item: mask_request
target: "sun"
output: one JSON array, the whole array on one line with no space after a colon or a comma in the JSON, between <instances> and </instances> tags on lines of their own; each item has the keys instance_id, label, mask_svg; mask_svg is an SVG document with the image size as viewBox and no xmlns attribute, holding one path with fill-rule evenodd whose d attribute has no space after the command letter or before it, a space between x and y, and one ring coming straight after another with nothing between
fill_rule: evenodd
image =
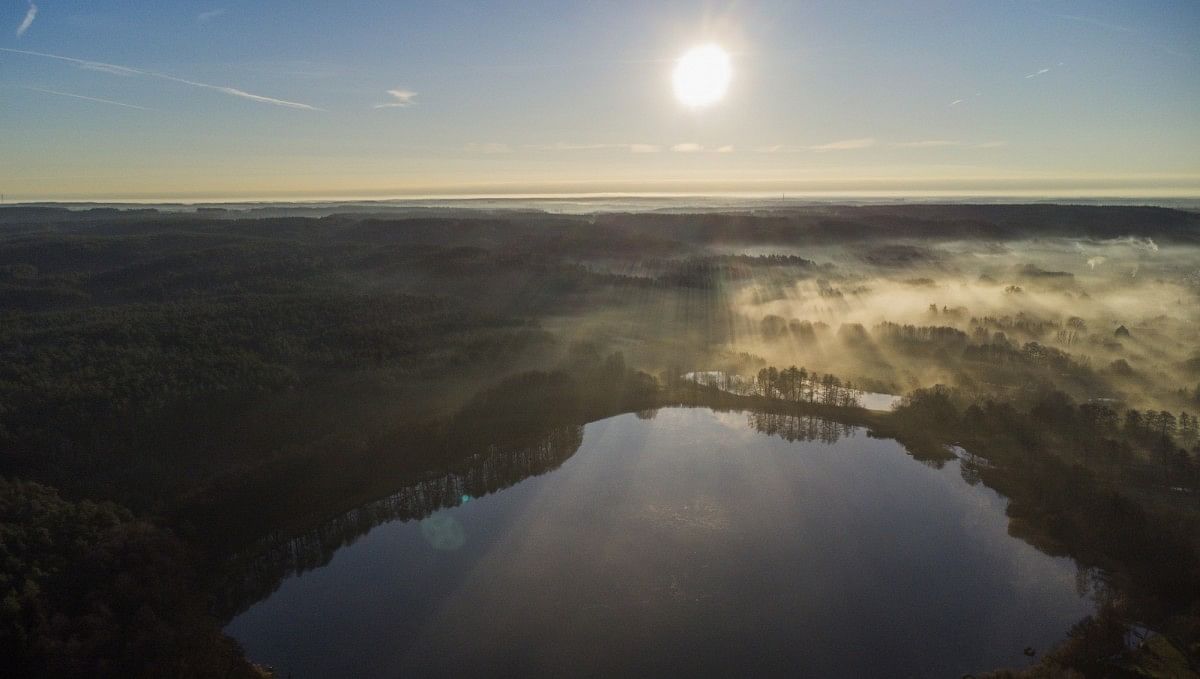
<instances>
[{"instance_id":1,"label":"sun","mask_svg":"<svg viewBox=\"0 0 1200 679\"><path fill-rule=\"evenodd\" d=\"M675 95L680 102L688 107L699 108L711 105L722 99L726 92L732 77L732 68L729 54L717 44L707 44L691 48L677 60L672 77Z\"/></svg>"}]
</instances>

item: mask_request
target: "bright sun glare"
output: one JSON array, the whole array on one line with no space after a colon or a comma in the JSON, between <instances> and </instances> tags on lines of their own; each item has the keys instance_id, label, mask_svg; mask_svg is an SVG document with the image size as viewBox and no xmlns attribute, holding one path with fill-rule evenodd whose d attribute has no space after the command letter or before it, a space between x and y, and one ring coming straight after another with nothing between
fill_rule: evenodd
<instances>
[{"instance_id":1,"label":"bright sun glare","mask_svg":"<svg viewBox=\"0 0 1200 679\"><path fill-rule=\"evenodd\" d=\"M716 44L707 44L690 49L677 61L673 74L673 86L676 97L684 105L695 108L703 107L716 103L726 94L732 75L731 59L726 51Z\"/></svg>"}]
</instances>

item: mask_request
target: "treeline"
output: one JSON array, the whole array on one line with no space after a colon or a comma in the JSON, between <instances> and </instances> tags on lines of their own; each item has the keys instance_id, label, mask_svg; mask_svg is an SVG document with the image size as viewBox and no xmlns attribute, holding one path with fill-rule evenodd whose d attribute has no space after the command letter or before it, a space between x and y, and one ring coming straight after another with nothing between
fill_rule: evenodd
<instances>
[{"instance_id":1,"label":"treeline","mask_svg":"<svg viewBox=\"0 0 1200 679\"><path fill-rule=\"evenodd\" d=\"M892 347L907 354L917 356L936 356L943 360L961 359L972 362L1005 365L1017 364L1063 372L1085 372L1090 369L1087 357L1074 357L1069 353L1036 341L1029 341L1022 344L1013 341L1002 331L992 332L982 325L975 325L972 335L952 326L903 324L885 321L875 325L870 333L858 323L844 323L838 328L837 337L847 344L869 345L872 340ZM819 334L829 332L829 326L822 322L814 322L768 314L760 322L760 331L765 340L789 337L800 343L813 342Z\"/></svg>"},{"instance_id":2,"label":"treeline","mask_svg":"<svg viewBox=\"0 0 1200 679\"><path fill-rule=\"evenodd\" d=\"M0 228L0 475L48 484L4 487L6 510L0 521L0 593L11 616L4 640L4 676L177 676L221 674L191 654L225 657L189 634L225 644L192 570L219 563L222 548L313 517L313 512L377 498L397 486L388 483L459 463L462 455L513 434L656 404L654 380L595 348L573 352L570 365L469 396L508 374L554 365L562 348L531 319L547 309L587 308L590 295L628 285L625 280L541 253L585 251L594 245L584 223L565 234L542 223L514 227L506 220L365 220L360 218L231 220L188 216L120 218L106 212ZM84 535L64 531L73 514L104 506L105 529ZM136 667L122 646L154 632ZM187 581L171 580L118 559L140 559L147 569L163 567ZM146 582L140 596L134 581L109 582L127 572Z\"/></svg>"},{"instance_id":3,"label":"treeline","mask_svg":"<svg viewBox=\"0 0 1200 679\"><path fill-rule=\"evenodd\" d=\"M463 231L488 234L511 229L519 239L540 233L539 227L553 233L568 227L604 228L652 243L666 239L696 244L784 243L792 245L808 243L853 242L884 237L907 239L1012 239L1055 236L1107 239L1133 236L1194 243L1200 219L1192 211L1143 206L1033 205L910 205L831 205L725 210L699 209L690 213L669 211L636 213L602 212L592 215L551 214L532 209L522 211L451 208L394 207L385 205L320 207L270 206L241 210L175 212L146 209L95 208L81 211L54 207L0 207L0 230L14 230L46 225L64 229L114 224L135 228L147 224L168 224L182 228L224 222L231 225L265 223L277 229L301 226L373 222L380 230L395 231L407 226L428 228L427 238Z\"/></svg>"},{"instance_id":4,"label":"treeline","mask_svg":"<svg viewBox=\"0 0 1200 679\"><path fill-rule=\"evenodd\" d=\"M64 499L50 486L0 477L0 648L0 676L123 677L258 676L242 659L236 644L221 635L218 620L210 612L213 579L233 549L294 525L311 526L325 515L348 511L413 483L412 512L427 512L464 494L485 494L561 463L578 447L582 424L595 418L658 406L655 378L628 367L620 353L604 355L591 345L577 346L560 370L518 373L479 393L448 418L406 427L335 456L285 456L255 464L243 459L215 483L194 487L164 519L190 541L181 543L172 532L113 503ZM260 570L243 594L268 592L289 570ZM236 592L223 591L217 610L225 613L248 602Z\"/></svg>"},{"instance_id":5,"label":"treeline","mask_svg":"<svg viewBox=\"0 0 1200 679\"><path fill-rule=\"evenodd\" d=\"M1076 627L1069 641L1041 659L1049 677L1070 670L1086 676L1111 676L1132 658L1121 634L1110 634L1115 619L1122 631L1135 624L1148 627L1178 642L1183 653L1200 639L1200 520L1183 504L1148 500L1176 493L1200 494L1199 452L1183 450L1177 418L1135 411L1120 414L1106 404L1076 403L1064 393L1047 389L1023 403L976 400L958 391L940 387L912 392L895 412L893 423L900 436L958 444L989 462L970 471L1009 499L1010 530L1049 553L1069 555L1082 567L1102 573L1112 593L1104 599L1103 620L1089 620ZM1170 462L1157 457L1156 450L1174 450ZM1192 436L1195 419L1186 415L1188 437ZM1169 421L1177 421L1173 436Z\"/></svg>"},{"instance_id":6,"label":"treeline","mask_svg":"<svg viewBox=\"0 0 1200 679\"><path fill-rule=\"evenodd\" d=\"M806 368L793 366L781 370L773 366L759 370L755 382L757 393L765 397L803 403L813 403L841 407L856 407L860 405L861 391L850 381L844 382L837 376L830 374L809 373Z\"/></svg>"},{"instance_id":7,"label":"treeline","mask_svg":"<svg viewBox=\"0 0 1200 679\"><path fill-rule=\"evenodd\" d=\"M375 512L371 507L406 507L410 518L459 501L464 494L480 496L556 467L575 452L585 423L626 412L651 410L662 404L655 378L627 366L620 352L603 355L591 344L574 345L567 360L552 371L526 371L502 379L477 393L450 416L398 429L370 442L364 451L300 460L283 460L256 470L256 474L235 476L177 510L173 522L193 527L187 535L213 557L213 570L221 575L214 585L221 613L233 613L274 589L288 573L321 565L337 547L370 529L372 520L400 516ZM298 555L279 545L295 540L320 542ZM352 516L353 530L331 527L332 533L312 526L346 527Z\"/></svg>"},{"instance_id":8,"label":"treeline","mask_svg":"<svg viewBox=\"0 0 1200 679\"><path fill-rule=\"evenodd\" d=\"M809 372L806 368L793 366L782 369L773 366L761 368L754 376L748 378L731 372L719 371L681 374L678 368L669 369L664 375L663 383L669 388L675 388L685 383L713 387L729 393L745 396L757 396L781 401L839 407L860 407L862 391L851 381L845 381L833 374L821 374L815 371Z\"/></svg>"},{"instance_id":9,"label":"treeline","mask_svg":"<svg viewBox=\"0 0 1200 679\"><path fill-rule=\"evenodd\" d=\"M223 619L230 619L270 594L288 577L326 565L338 549L352 543L375 527L388 521L421 519L440 509L457 506L467 500L485 496L557 468L577 451L582 442L583 424L570 424L547 429L520 432L513 440L483 445L465 457L445 461L446 472L433 467L389 486L385 497L370 501L328 518L315 521L296 534L281 530L263 536L220 565L215 589L216 609Z\"/></svg>"},{"instance_id":10,"label":"treeline","mask_svg":"<svg viewBox=\"0 0 1200 679\"><path fill-rule=\"evenodd\" d=\"M946 358L960 357L966 361L999 365L1019 365L1042 368L1057 372L1073 372L1088 371L1089 365L1088 357L1075 357L1061 350L1036 341L1031 341L1020 344L1013 341L1002 331L992 333L984 325L975 325L972 336L952 326L922 326L884 322L875 326L874 333L877 338L909 353L938 354Z\"/></svg>"},{"instance_id":11,"label":"treeline","mask_svg":"<svg viewBox=\"0 0 1200 679\"><path fill-rule=\"evenodd\" d=\"M1092 366L1089 356L1073 354L1040 341L1017 342L1006 331L992 329L983 324L973 322L970 334L953 326L902 324L885 321L876 325L869 334L852 324L843 326L837 334L845 347L855 351L863 363L880 366L884 370L890 368L887 356L878 350L884 347L904 356L932 362L930 367L952 374L957 384L978 387L983 384L990 393L1012 393L1026 390L1029 385L1049 382L1076 395L1091 397L1115 397L1119 395L1110 381ZM1014 326L1006 324L1011 332Z\"/></svg>"},{"instance_id":12,"label":"treeline","mask_svg":"<svg viewBox=\"0 0 1200 679\"><path fill-rule=\"evenodd\" d=\"M168 514L169 521L207 553L219 556L240 551L265 535L298 530L382 497L415 478L456 472L468 458L490 449L520 449L535 445L551 429L577 426L619 413L658 407L660 394L655 378L627 366L620 352L604 355L590 345L575 346L566 360L551 370L524 371L497 379L471 396L451 413L392 422L392 427L374 432L357 432L358 440L308 454L281 455L250 465L231 466L181 500Z\"/></svg>"},{"instance_id":13,"label":"treeline","mask_svg":"<svg viewBox=\"0 0 1200 679\"><path fill-rule=\"evenodd\" d=\"M1200 420L1186 411L1178 414L1157 410L1117 409L1106 403L1093 401L1077 404L1066 393L1044 387L1027 400L1023 412L1012 403L972 398L958 391L941 387L930 390L918 390L906 398L896 421L912 432L937 423L946 413L930 415L940 409L947 412L957 406L963 411L950 420L958 429L952 431L957 435L974 436L974 422L983 422L1003 411L1013 418L1020 416L1028 418L1019 431L1030 430L1030 441L1040 440L1035 433L1061 438L1058 449L1086 468L1103 473L1121 485L1140 484L1155 486L1167 485L1200 493ZM931 431L946 432L948 425L942 424Z\"/></svg>"},{"instance_id":14,"label":"treeline","mask_svg":"<svg viewBox=\"0 0 1200 679\"><path fill-rule=\"evenodd\" d=\"M826 243L851 243L888 238L906 239L999 240L1057 236L1106 239L1133 236L1196 243L1200 217L1189 211L1149 207L1054 205L960 205L812 206L747 212L683 214L657 213L638 214L607 213L594 216L597 224L622 226L629 229L691 243L785 243L791 245Z\"/></svg>"}]
</instances>

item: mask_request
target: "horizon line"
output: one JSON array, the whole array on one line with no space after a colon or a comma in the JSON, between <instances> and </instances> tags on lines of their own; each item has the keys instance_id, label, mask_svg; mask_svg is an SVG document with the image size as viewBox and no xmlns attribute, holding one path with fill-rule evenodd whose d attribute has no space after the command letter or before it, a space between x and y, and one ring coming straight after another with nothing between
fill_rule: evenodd
<instances>
[{"instance_id":1,"label":"horizon line","mask_svg":"<svg viewBox=\"0 0 1200 679\"><path fill-rule=\"evenodd\" d=\"M0 208L74 206L177 206L181 207L283 205L307 206L336 205L379 205L384 207L426 202L550 202L563 201L586 202L623 199L648 201L729 200L752 202L774 202L781 205L809 202L865 201L960 202L968 201L991 202L1071 202L1200 201L1200 190L1184 192L1132 192L1084 190L1059 192L1013 191L862 191L802 191L780 192L753 191L669 192L458 193L401 194L385 196L371 195L345 195L305 196L270 195L241 197L235 196L161 196L145 197L119 196L99 198L28 199L0 201Z\"/></svg>"}]
</instances>

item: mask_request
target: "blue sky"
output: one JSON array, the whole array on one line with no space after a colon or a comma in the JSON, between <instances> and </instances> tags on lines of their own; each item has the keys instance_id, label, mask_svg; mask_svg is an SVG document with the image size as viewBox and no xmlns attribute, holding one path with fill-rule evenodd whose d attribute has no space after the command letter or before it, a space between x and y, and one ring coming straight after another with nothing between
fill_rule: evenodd
<instances>
[{"instance_id":1,"label":"blue sky","mask_svg":"<svg viewBox=\"0 0 1200 679\"><path fill-rule=\"evenodd\" d=\"M314 3L78 2L0 0L0 190L13 199L206 199L356 197L468 193L749 191L1070 195L1200 195L1200 2L1086 2L1013 0L988 2L513 2ZM683 107L672 94L670 75L676 59L691 46L715 41L732 54L734 77L725 99L701 111Z\"/></svg>"}]
</instances>

